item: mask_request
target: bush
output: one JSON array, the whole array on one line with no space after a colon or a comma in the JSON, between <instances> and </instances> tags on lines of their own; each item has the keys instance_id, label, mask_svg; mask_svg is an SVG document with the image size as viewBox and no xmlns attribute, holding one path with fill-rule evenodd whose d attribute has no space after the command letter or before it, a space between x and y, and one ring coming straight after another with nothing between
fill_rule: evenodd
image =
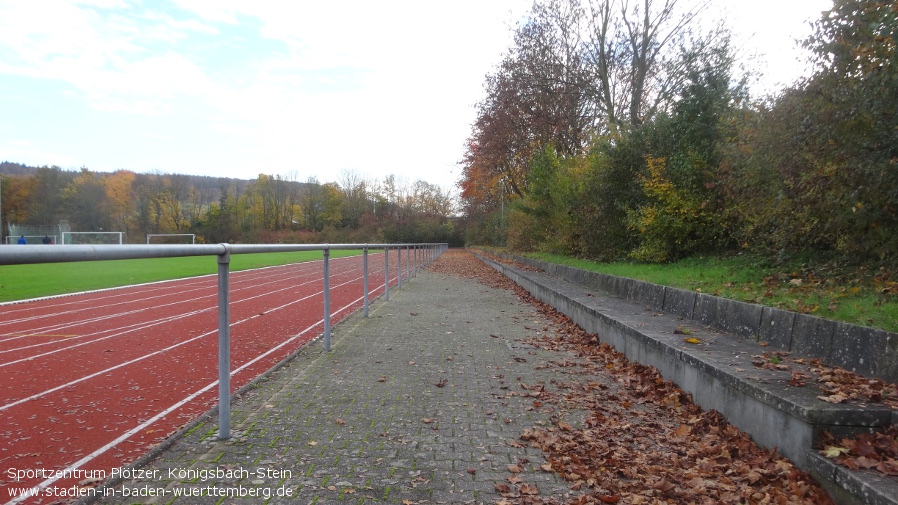
<instances>
[{"instance_id":1,"label":"bush","mask_svg":"<svg viewBox=\"0 0 898 505\"><path fill-rule=\"evenodd\" d=\"M677 260L708 245L708 238L720 225L714 213L700 196L676 186L667 178L665 159L648 156L646 160L648 175L639 177L648 201L627 214L628 227L638 234L639 245L631 251L630 255L637 260L652 262L665 262Z\"/></svg>"}]
</instances>

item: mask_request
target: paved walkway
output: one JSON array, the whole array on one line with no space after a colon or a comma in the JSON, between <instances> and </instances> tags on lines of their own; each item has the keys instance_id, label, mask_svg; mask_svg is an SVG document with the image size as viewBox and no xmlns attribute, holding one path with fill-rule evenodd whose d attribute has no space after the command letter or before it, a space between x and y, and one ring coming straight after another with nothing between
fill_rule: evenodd
<instances>
[{"instance_id":1,"label":"paved walkway","mask_svg":"<svg viewBox=\"0 0 898 505\"><path fill-rule=\"evenodd\" d=\"M144 468L145 478L126 481L112 490L116 496L100 499L100 503L194 504L217 503L343 503L452 504L501 502L502 498L495 485L506 484L513 493L533 493L562 500L570 493L569 484L539 468L545 461L538 450L525 446L519 438L524 429L548 422L550 416L562 414L538 399L539 393L527 386L565 380L555 367L541 367L550 360L577 358L530 347L524 340L543 333L549 323L509 291L488 287L477 281L426 270L391 294L390 302L373 302L369 319L355 314L334 329L331 352L326 354L320 341L308 346L298 357L232 405L232 440L217 441L217 418L201 424ZM203 495L178 498L177 493Z\"/></svg>"}]
</instances>

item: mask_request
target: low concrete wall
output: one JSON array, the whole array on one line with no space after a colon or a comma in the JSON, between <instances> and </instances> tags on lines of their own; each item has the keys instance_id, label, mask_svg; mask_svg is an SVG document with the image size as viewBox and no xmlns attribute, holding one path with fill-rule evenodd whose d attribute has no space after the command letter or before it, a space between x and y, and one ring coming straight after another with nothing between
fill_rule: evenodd
<instances>
[{"instance_id":1,"label":"low concrete wall","mask_svg":"<svg viewBox=\"0 0 898 505\"><path fill-rule=\"evenodd\" d=\"M772 347L810 357L815 357L832 366L838 366L866 376L879 378L891 382L898 382L898 334L873 328L865 327L709 295L575 268L522 257L511 258L575 283L596 288L624 299L640 303L651 308L721 329L747 339L766 342Z\"/></svg>"},{"instance_id":2,"label":"low concrete wall","mask_svg":"<svg viewBox=\"0 0 898 505\"><path fill-rule=\"evenodd\" d=\"M741 375L763 373L756 370L739 374L733 366L734 356L749 357L759 351L756 342L731 338L714 342L714 353L709 353L699 347L684 343L680 335L673 334L671 327L679 321L673 316L655 317L628 301L616 305L613 300L601 298L569 285L581 286L578 281L566 279L568 286L542 284L537 276L486 260L489 264L525 289L538 299L565 314L585 330L596 335L632 360L658 369L666 380L670 380L692 395L702 408L718 410L735 426L751 435L754 441L763 447L775 447L801 468L808 468L808 451L823 429L833 432L862 430L890 424L892 413L888 408L874 407L865 409L844 405L829 405L816 399L817 392L807 389L787 386L788 378L760 381L747 379ZM619 289L628 284L632 298L638 290L633 283L618 283Z\"/></svg>"},{"instance_id":3,"label":"low concrete wall","mask_svg":"<svg viewBox=\"0 0 898 505\"><path fill-rule=\"evenodd\" d=\"M813 318L802 318L797 314L749 304L742 304L687 291L530 261L533 266L543 267L544 272L532 272L480 258L543 302L554 307L587 331L593 333L631 360L657 368L666 380L670 380L692 395L695 402L703 408L717 410L732 424L749 435L760 446L777 449L798 467L810 473L839 505L898 505L898 480L867 471L863 472L849 470L821 457L812 447L823 429L839 437L898 423L898 414L881 405L829 404L818 400L819 389L815 387L796 387L789 385L790 372L754 368L751 362L752 356L759 353L758 338L783 348L816 349L821 355L833 356L833 342L856 342L845 346L844 352L860 356L857 361L866 360L865 339L869 329ZM700 332L707 345L688 344L672 329L700 321L704 326ZM726 323L717 323L716 318L724 318Z\"/></svg>"}]
</instances>

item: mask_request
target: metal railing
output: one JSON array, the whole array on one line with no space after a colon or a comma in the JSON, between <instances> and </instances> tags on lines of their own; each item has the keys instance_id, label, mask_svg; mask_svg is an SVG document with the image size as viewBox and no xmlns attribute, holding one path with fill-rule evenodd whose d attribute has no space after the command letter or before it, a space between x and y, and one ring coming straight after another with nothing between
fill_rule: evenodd
<instances>
[{"instance_id":1,"label":"metal railing","mask_svg":"<svg viewBox=\"0 0 898 505\"><path fill-rule=\"evenodd\" d=\"M230 258L232 254L247 254L310 251L323 251L324 301L324 323L323 340L325 351L331 351L330 288L329 256L331 250L363 250L364 278L363 311L364 317L369 317L368 250L384 250L385 268L384 297L389 302L390 272L389 268L390 250L396 250L398 258L397 277L397 289L402 288L402 251L406 251L406 280L416 276L418 268L433 261L449 247L444 243L370 244L229 244L182 245L16 245L0 246L0 265L10 265L134 259L204 256L217 256L218 296L219 440L230 439L230 290L229 286Z\"/></svg>"}]
</instances>

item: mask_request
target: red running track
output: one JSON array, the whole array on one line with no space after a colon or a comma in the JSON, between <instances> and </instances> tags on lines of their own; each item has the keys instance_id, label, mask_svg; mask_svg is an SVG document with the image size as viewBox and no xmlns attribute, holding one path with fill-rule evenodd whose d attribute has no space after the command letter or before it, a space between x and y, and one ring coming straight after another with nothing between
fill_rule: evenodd
<instances>
[{"instance_id":1,"label":"red running track","mask_svg":"<svg viewBox=\"0 0 898 505\"><path fill-rule=\"evenodd\" d=\"M209 276L0 305L0 488L0 499L11 499L10 488L42 486L46 489L67 489L102 473L126 466L174 432L215 405L218 397L218 347L217 276ZM323 262L319 261L230 273L231 373L232 393L323 332ZM336 323L363 305L363 258L357 256L330 260L332 322ZM384 261L382 253L369 255L369 290L371 299L384 292ZM28 498L29 503L54 503L59 498ZM395 258L391 267L391 284L397 284ZM61 470L67 472L63 478L55 478Z\"/></svg>"}]
</instances>

